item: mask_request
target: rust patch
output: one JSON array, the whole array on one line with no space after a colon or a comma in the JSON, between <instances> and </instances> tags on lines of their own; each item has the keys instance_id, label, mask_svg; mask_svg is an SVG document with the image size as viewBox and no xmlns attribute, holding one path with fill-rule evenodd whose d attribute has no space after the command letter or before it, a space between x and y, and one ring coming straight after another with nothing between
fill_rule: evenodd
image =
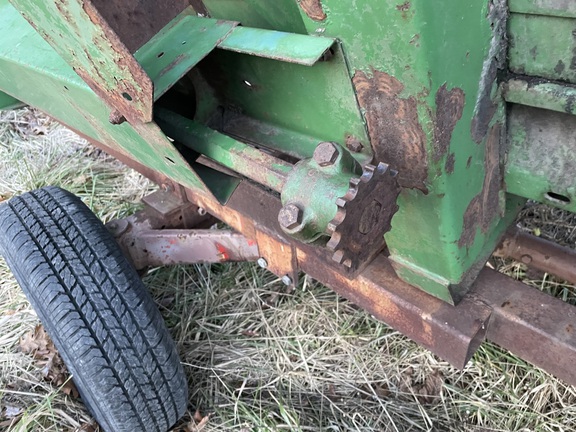
<instances>
[{"instance_id":1,"label":"rust patch","mask_svg":"<svg viewBox=\"0 0 576 432\"><path fill-rule=\"evenodd\" d=\"M401 12L402 16L402 18L406 20L409 18L408 13L411 7L411 5L410 1L405 1L405 2L401 4L396 6L396 9Z\"/></svg>"},{"instance_id":2,"label":"rust patch","mask_svg":"<svg viewBox=\"0 0 576 432\"><path fill-rule=\"evenodd\" d=\"M454 153L450 153L447 158L445 164L445 169L446 173L451 174L454 172L455 161L455 157Z\"/></svg>"},{"instance_id":3,"label":"rust patch","mask_svg":"<svg viewBox=\"0 0 576 432\"><path fill-rule=\"evenodd\" d=\"M497 81L498 71L506 69L507 51L508 47L507 30L508 9L506 0L490 0L489 7L489 14L488 19L493 30L493 35L488 57L485 59L481 76L480 87L471 124L471 135L473 139L477 144L481 144L488 132L493 117L497 109L497 102L492 99L492 90ZM512 45L513 40L509 41Z\"/></svg>"},{"instance_id":4,"label":"rust patch","mask_svg":"<svg viewBox=\"0 0 576 432\"><path fill-rule=\"evenodd\" d=\"M327 17L326 13L323 10L321 0L299 0L299 4L301 8L306 14L310 18L315 21L324 21Z\"/></svg>"},{"instance_id":5,"label":"rust patch","mask_svg":"<svg viewBox=\"0 0 576 432\"><path fill-rule=\"evenodd\" d=\"M189 0L177 0L165 1L149 0L127 1L91 0L94 6L99 12L107 23L129 50L133 53L148 41L181 12L185 10L189 5ZM193 5L197 4L199 0L195 0Z\"/></svg>"},{"instance_id":6,"label":"rust patch","mask_svg":"<svg viewBox=\"0 0 576 432\"><path fill-rule=\"evenodd\" d=\"M209 17L209 13L203 1L204 0L190 0L190 3L193 8L196 12L196 13L200 14L205 17Z\"/></svg>"},{"instance_id":7,"label":"rust patch","mask_svg":"<svg viewBox=\"0 0 576 432\"><path fill-rule=\"evenodd\" d=\"M468 247L472 245L476 236L477 229L480 228L482 232L486 233L499 213L499 192L501 188L502 179L500 165L500 154L501 124L495 124L490 130L486 141L485 158L485 176L483 186L481 192L472 199L464 215L462 234L458 243L458 247Z\"/></svg>"},{"instance_id":8,"label":"rust patch","mask_svg":"<svg viewBox=\"0 0 576 432\"><path fill-rule=\"evenodd\" d=\"M436 112L434 130L434 158L435 162L439 161L448 151L452 137L453 131L457 123L462 117L465 101L465 93L459 88L454 88L449 91L444 83L439 89L435 96L436 108Z\"/></svg>"},{"instance_id":9,"label":"rust patch","mask_svg":"<svg viewBox=\"0 0 576 432\"><path fill-rule=\"evenodd\" d=\"M419 122L417 107L418 103L417 99L412 96L405 99L399 97L404 88L403 84L395 78L381 71L373 70L371 77L361 71L356 72L353 79L360 107L364 109L370 138L377 161L384 161L399 172L399 182L402 187L416 188L428 193L425 183L428 173L428 165L426 149L426 136Z\"/></svg>"}]
</instances>

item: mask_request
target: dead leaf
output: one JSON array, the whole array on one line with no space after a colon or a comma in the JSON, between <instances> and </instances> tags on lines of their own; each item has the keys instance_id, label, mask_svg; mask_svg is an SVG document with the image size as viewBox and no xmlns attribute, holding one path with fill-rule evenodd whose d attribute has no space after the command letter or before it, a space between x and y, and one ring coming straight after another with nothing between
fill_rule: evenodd
<instances>
[{"instance_id":1,"label":"dead leaf","mask_svg":"<svg viewBox=\"0 0 576 432\"><path fill-rule=\"evenodd\" d=\"M26 334L20 341L20 347L23 352L29 354L33 352L35 359L38 351L45 352L48 348L49 342L49 338L42 325L37 325L33 331ZM42 357L42 354L39 355Z\"/></svg>"},{"instance_id":2,"label":"dead leaf","mask_svg":"<svg viewBox=\"0 0 576 432\"><path fill-rule=\"evenodd\" d=\"M32 354L40 367L44 379L57 387L61 387L61 390L66 394L75 398L79 398L79 393L67 369L54 344L44 329L42 325L37 325L33 331L25 335L20 341L20 347L23 353Z\"/></svg>"},{"instance_id":3,"label":"dead leaf","mask_svg":"<svg viewBox=\"0 0 576 432\"><path fill-rule=\"evenodd\" d=\"M441 394L444 382L444 375L437 369L425 377L424 382L417 383L413 381L413 377L414 371L410 366L402 375L401 381L399 385L399 389L401 392L414 394L420 403L425 404L432 404L438 401L439 397Z\"/></svg>"},{"instance_id":4,"label":"dead leaf","mask_svg":"<svg viewBox=\"0 0 576 432\"><path fill-rule=\"evenodd\" d=\"M193 419L196 423L200 423L198 422L202 421L203 417L199 410L200 409L197 409L194 414Z\"/></svg>"},{"instance_id":5,"label":"dead leaf","mask_svg":"<svg viewBox=\"0 0 576 432\"><path fill-rule=\"evenodd\" d=\"M95 426L91 423L83 423L77 430L77 432L96 432L96 430Z\"/></svg>"},{"instance_id":6,"label":"dead leaf","mask_svg":"<svg viewBox=\"0 0 576 432\"><path fill-rule=\"evenodd\" d=\"M251 330L244 330L240 333L244 336L251 337L258 337L260 336L259 333L256 332Z\"/></svg>"},{"instance_id":7,"label":"dead leaf","mask_svg":"<svg viewBox=\"0 0 576 432\"><path fill-rule=\"evenodd\" d=\"M192 421L188 423L187 428L187 432L198 432L202 431L207 424L210 418L210 414L203 416L202 415L198 409L197 409L193 417Z\"/></svg>"},{"instance_id":8,"label":"dead leaf","mask_svg":"<svg viewBox=\"0 0 576 432\"><path fill-rule=\"evenodd\" d=\"M9 405L5 407L4 417L11 419L16 417L22 414L23 410L22 408Z\"/></svg>"}]
</instances>

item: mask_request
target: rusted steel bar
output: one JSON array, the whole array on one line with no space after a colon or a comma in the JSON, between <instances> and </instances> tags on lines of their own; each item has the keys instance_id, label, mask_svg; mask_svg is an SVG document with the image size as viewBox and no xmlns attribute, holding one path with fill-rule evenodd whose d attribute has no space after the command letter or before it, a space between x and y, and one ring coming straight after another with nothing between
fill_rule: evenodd
<instances>
[{"instance_id":1,"label":"rusted steel bar","mask_svg":"<svg viewBox=\"0 0 576 432\"><path fill-rule=\"evenodd\" d=\"M576 386L576 369L573 362L576 357L576 307L489 269L484 269L470 294L491 307L492 313L487 332L487 339L505 348L525 360L546 370L557 377Z\"/></svg>"},{"instance_id":2,"label":"rusted steel bar","mask_svg":"<svg viewBox=\"0 0 576 432\"><path fill-rule=\"evenodd\" d=\"M274 190L280 193L288 176L293 169L293 165L260 150L229 137L207 127L165 109L158 108L156 112L156 120L164 132L174 140L242 175Z\"/></svg>"},{"instance_id":3,"label":"rusted steel bar","mask_svg":"<svg viewBox=\"0 0 576 432\"><path fill-rule=\"evenodd\" d=\"M516 227L512 227L507 233L499 248L495 252L496 255L509 257L536 269L549 273L573 284L576 284L576 251L569 248L560 246L552 242L529 234L522 231Z\"/></svg>"},{"instance_id":4,"label":"rusted steel bar","mask_svg":"<svg viewBox=\"0 0 576 432\"><path fill-rule=\"evenodd\" d=\"M226 230L217 230L206 229L202 230L156 230L136 231L130 234L125 242L131 245L128 249L133 262L137 269L180 264L207 263L234 261L256 261L259 257L258 245L255 241L248 239L243 235Z\"/></svg>"},{"instance_id":5,"label":"rusted steel bar","mask_svg":"<svg viewBox=\"0 0 576 432\"><path fill-rule=\"evenodd\" d=\"M356 278L348 279L332 266L330 256L320 247L292 242L297 258L296 265L308 274L365 309L370 313L457 367L463 367L484 339L488 339L576 386L576 369L572 365L576 354L576 308L492 270L484 269L471 289L457 306L449 305L400 280L394 272L387 258L381 254ZM256 238L260 227L268 227L266 251L285 249L290 241L283 237L275 216L282 205L278 198L245 181L236 190L225 207L211 197L187 191L187 197L251 239ZM123 160L135 169L141 168L137 163L120 155ZM105 150L105 145L95 143ZM148 172L154 179L156 174Z\"/></svg>"}]
</instances>

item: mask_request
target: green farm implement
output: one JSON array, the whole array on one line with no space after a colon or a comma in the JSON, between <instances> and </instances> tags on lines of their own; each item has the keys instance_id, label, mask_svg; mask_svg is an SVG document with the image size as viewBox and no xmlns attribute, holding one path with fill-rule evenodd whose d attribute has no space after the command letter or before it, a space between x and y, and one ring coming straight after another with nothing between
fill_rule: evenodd
<instances>
[{"instance_id":1,"label":"green farm implement","mask_svg":"<svg viewBox=\"0 0 576 432\"><path fill-rule=\"evenodd\" d=\"M484 340L490 340L570 383L576 384L576 308L485 267L493 253L502 254L576 284L576 253L518 230L513 221L528 199L576 212L576 2L561 0L273 0L133 0L0 0L0 110L25 104L40 109L109 154L154 180L161 189L145 199L145 211L103 226L78 199L55 187L31 192L0 206L0 249L68 362L84 399L105 430L166 430L182 415L186 399L184 378L175 350L135 271L155 266L200 262L255 261L294 286L304 271L454 365L462 368ZM219 219L232 230L206 229ZM97 364L82 357L94 349ZM110 398L122 400L122 409L109 405Z\"/></svg>"}]
</instances>

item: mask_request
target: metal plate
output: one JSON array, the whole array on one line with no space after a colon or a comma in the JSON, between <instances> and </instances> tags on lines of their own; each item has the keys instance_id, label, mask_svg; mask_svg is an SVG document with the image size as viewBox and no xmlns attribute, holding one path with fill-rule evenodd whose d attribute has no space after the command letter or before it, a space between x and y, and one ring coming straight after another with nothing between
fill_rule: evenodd
<instances>
[{"instance_id":1,"label":"metal plate","mask_svg":"<svg viewBox=\"0 0 576 432\"><path fill-rule=\"evenodd\" d=\"M10 0L13 5L66 62L73 68L99 97L129 120L135 122L150 122L152 118L153 82L134 58L91 1L87 0L69 0L65 2L16 0Z\"/></svg>"}]
</instances>

